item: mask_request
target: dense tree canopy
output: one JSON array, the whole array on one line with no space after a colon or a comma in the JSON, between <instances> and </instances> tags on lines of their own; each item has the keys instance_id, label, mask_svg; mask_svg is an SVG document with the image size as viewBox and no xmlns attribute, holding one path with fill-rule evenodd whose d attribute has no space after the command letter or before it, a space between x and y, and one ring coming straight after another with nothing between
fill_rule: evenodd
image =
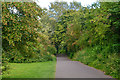
<instances>
[{"instance_id":1,"label":"dense tree canopy","mask_svg":"<svg viewBox=\"0 0 120 80\"><path fill-rule=\"evenodd\" d=\"M55 54L67 54L70 58L81 61L82 62L86 64L94 66L101 69L114 77L118 78L118 74L120 65L120 53L120 19L120 2L99 2L95 3L90 6L84 7L78 2L71 2L68 6L68 2L56 2L50 3L49 10L45 9L46 8L42 9L35 3L23 2L6 2L2 3L2 24L3 28L2 29L3 55L3 63L5 63L5 61L10 62L33 62L44 61L55 60ZM104 68L106 67L101 68L101 66L107 66L108 69Z\"/></svg>"},{"instance_id":2,"label":"dense tree canopy","mask_svg":"<svg viewBox=\"0 0 120 80\"><path fill-rule=\"evenodd\" d=\"M2 55L4 64L4 61L15 62L29 62L42 61L53 60L53 55L56 51L56 50L52 44L51 46L51 43L49 39L48 35L43 34L41 28L42 28L41 23L39 20L43 13L43 11L36 3L22 2L3 2L2 5L2 27L3 25L2 31L2 35L3 57ZM49 58L46 57L50 56L49 57ZM50 48L51 50L48 49Z\"/></svg>"},{"instance_id":3,"label":"dense tree canopy","mask_svg":"<svg viewBox=\"0 0 120 80\"><path fill-rule=\"evenodd\" d=\"M120 49L120 30L119 25L120 25L119 21L120 21L119 7L120 2L115 2L117 3L111 2L99 2L92 4L92 6L83 7L80 3L74 2L70 3L70 5L69 5L65 2L53 2L55 3L51 3L50 8L47 13L47 15L45 15L47 18L49 22L46 24L44 25L49 25L48 34L50 29L52 33L49 38L55 46L57 50L57 54L67 54L69 57L82 62L103 70L104 71L108 74L113 76L114 77L118 78L119 74L119 70L120 65L118 65L120 62L120 58L119 60L120 54L119 55ZM52 22L50 20L54 21L53 24L49 24ZM107 70L106 67L101 67L103 66L107 66ZM45 19L44 17L43 20ZM112 61L111 59L112 57Z\"/></svg>"},{"instance_id":4,"label":"dense tree canopy","mask_svg":"<svg viewBox=\"0 0 120 80\"><path fill-rule=\"evenodd\" d=\"M51 3L50 12L52 11L55 14L60 13L59 15L53 16L57 23L56 23L57 25L53 35L54 35L53 38L54 42L57 46L61 46L61 42L66 44L64 44L64 46L68 46L69 50L68 48L67 51L70 50L70 52L73 51L73 52L84 48L90 46L100 45L117 44L119 45L119 39L120 41L119 34L119 2L117 3L110 3L112 2L106 3L95 3L91 6L85 7L81 6L80 3L78 3L74 2L69 5L68 5L65 3L60 2L62 3L54 2L56 3ZM56 16L60 18L55 18ZM61 6L62 4L62 8ZM64 6L65 4L65 8ZM112 6L113 5L115 6ZM58 9L59 8L61 9Z\"/></svg>"}]
</instances>

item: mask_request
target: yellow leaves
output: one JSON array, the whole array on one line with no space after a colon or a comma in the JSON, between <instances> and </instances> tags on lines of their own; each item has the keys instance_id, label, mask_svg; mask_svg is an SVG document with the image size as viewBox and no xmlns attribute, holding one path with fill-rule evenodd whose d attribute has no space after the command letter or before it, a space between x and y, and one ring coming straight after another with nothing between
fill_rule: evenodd
<instances>
[{"instance_id":1,"label":"yellow leaves","mask_svg":"<svg viewBox=\"0 0 120 80\"><path fill-rule=\"evenodd\" d=\"M13 20L13 17L11 15L10 20Z\"/></svg>"},{"instance_id":2,"label":"yellow leaves","mask_svg":"<svg viewBox=\"0 0 120 80\"><path fill-rule=\"evenodd\" d=\"M3 24L6 25L7 25L7 21Z\"/></svg>"},{"instance_id":3,"label":"yellow leaves","mask_svg":"<svg viewBox=\"0 0 120 80\"><path fill-rule=\"evenodd\" d=\"M9 40L9 45L15 46L15 45L12 40Z\"/></svg>"},{"instance_id":4,"label":"yellow leaves","mask_svg":"<svg viewBox=\"0 0 120 80\"><path fill-rule=\"evenodd\" d=\"M48 20L54 20L56 19L52 17Z\"/></svg>"},{"instance_id":5,"label":"yellow leaves","mask_svg":"<svg viewBox=\"0 0 120 80\"><path fill-rule=\"evenodd\" d=\"M89 23L95 23L95 20L93 19L89 21L91 22Z\"/></svg>"},{"instance_id":6,"label":"yellow leaves","mask_svg":"<svg viewBox=\"0 0 120 80\"><path fill-rule=\"evenodd\" d=\"M91 40L90 40L88 42L91 46Z\"/></svg>"},{"instance_id":7,"label":"yellow leaves","mask_svg":"<svg viewBox=\"0 0 120 80\"><path fill-rule=\"evenodd\" d=\"M73 31L71 31L70 35L73 36Z\"/></svg>"},{"instance_id":8,"label":"yellow leaves","mask_svg":"<svg viewBox=\"0 0 120 80\"><path fill-rule=\"evenodd\" d=\"M7 21L4 20L2 21L3 25L7 25Z\"/></svg>"},{"instance_id":9,"label":"yellow leaves","mask_svg":"<svg viewBox=\"0 0 120 80\"><path fill-rule=\"evenodd\" d=\"M50 55L53 57L55 57L55 55Z\"/></svg>"},{"instance_id":10,"label":"yellow leaves","mask_svg":"<svg viewBox=\"0 0 120 80\"><path fill-rule=\"evenodd\" d=\"M41 55L42 56L44 56L42 52Z\"/></svg>"},{"instance_id":11,"label":"yellow leaves","mask_svg":"<svg viewBox=\"0 0 120 80\"><path fill-rule=\"evenodd\" d=\"M72 46L76 44L78 42L74 41L76 42L72 43Z\"/></svg>"},{"instance_id":12,"label":"yellow leaves","mask_svg":"<svg viewBox=\"0 0 120 80\"><path fill-rule=\"evenodd\" d=\"M48 55L51 53L47 52Z\"/></svg>"},{"instance_id":13,"label":"yellow leaves","mask_svg":"<svg viewBox=\"0 0 120 80\"><path fill-rule=\"evenodd\" d=\"M13 30L15 31L17 29L14 28Z\"/></svg>"},{"instance_id":14,"label":"yellow leaves","mask_svg":"<svg viewBox=\"0 0 120 80\"><path fill-rule=\"evenodd\" d=\"M36 14L38 14L38 11L35 11Z\"/></svg>"},{"instance_id":15,"label":"yellow leaves","mask_svg":"<svg viewBox=\"0 0 120 80\"><path fill-rule=\"evenodd\" d=\"M98 32L98 28L95 28L95 31Z\"/></svg>"},{"instance_id":16,"label":"yellow leaves","mask_svg":"<svg viewBox=\"0 0 120 80\"><path fill-rule=\"evenodd\" d=\"M27 16L27 14L23 14L26 16Z\"/></svg>"}]
</instances>

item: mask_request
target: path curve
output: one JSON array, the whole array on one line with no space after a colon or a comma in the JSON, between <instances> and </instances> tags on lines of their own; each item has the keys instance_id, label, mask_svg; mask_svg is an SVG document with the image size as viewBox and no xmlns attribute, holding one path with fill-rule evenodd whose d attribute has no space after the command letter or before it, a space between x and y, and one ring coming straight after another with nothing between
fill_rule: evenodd
<instances>
[{"instance_id":1,"label":"path curve","mask_svg":"<svg viewBox=\"0 0 120 80\"><path fill-rule=\"evenodd\" d=\"M59 78L111 78L113 77L103 74L105 73L92 67L90 67L84 64L77 61L71 61L71 60L64 56L63 58L63 56L59 56L58 58L57 56L56 72L56 76L54 77Z\"/></svg>"}]
</instances>

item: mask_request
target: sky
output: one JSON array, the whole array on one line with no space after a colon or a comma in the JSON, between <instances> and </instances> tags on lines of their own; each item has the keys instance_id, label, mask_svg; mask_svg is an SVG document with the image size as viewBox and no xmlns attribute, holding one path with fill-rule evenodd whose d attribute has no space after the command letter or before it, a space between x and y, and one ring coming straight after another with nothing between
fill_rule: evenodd
<instances>
[{"instance_id":1,"label":"sky","mask_svg":"<svg viewBox=\"0 0 120 80\"><path fill-rule=\"evenodd\" d=\"M50 5L50 2L58 1L58 2L62 1L69 2L67 3L75 1L80 2L81 2L82 6L86 7L87 5L91 5L93 3L97 1L98 0L37 0L37 4L41 6L41 8L45 8L49 9L48 5Z\"/></svg>"}]
</instances>

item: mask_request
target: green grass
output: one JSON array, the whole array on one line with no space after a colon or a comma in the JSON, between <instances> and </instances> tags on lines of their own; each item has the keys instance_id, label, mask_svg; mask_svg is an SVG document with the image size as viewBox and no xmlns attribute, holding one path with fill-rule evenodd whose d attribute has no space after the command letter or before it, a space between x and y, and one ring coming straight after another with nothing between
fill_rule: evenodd
<instances>
[{"instance_id":1,"label":"green grass","mask_svg":"<svg viewBox=\"0 0 120 80\"><path fill-rule=\"evenodd\" d=\"M45 62L33 63L9 63L10 67L8 75L6 72L2 77L3 78L54 78L55 76L56 66L56 62L54 61L47 61L49 62Z\"/></svg>"},{"instance_id":2,"label":"green grass","mask_svg":"<svg viewBox=\"0 0 120 80\"><path fill-rule=\"evenodd\" d=\"M0 80L2 79L2 76L0 74Z\"/></svg>"}]
</instances>

